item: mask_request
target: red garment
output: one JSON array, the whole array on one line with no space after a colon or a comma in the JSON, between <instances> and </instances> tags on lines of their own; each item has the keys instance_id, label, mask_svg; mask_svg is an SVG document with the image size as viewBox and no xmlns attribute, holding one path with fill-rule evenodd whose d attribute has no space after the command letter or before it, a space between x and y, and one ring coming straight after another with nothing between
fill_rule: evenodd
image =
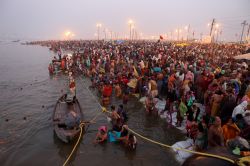
<instances>
[{"instance_id":1,"label":"red garment","mask_svg":"<svg viewBox=\"0 0 250 166\"><path fill-rule=\"evenodd\" d=\"M103 88L103 96L108 97L110 97L112 93L112 86L108 85L105 85Z\"/></svg>"},{"instance_id":2,"label":"red garment","mask_svg":"<svg viewBox=\"0 0 250 166\"><path fill-rule=\"evenodd\" d=\"M75 88L75 82L74 81L70 83L69 87L70 89Z\"/></svg>"},{"instance_id":3,"label":"red garment","mask_svg":"<svg viewBox=\"0 0 250 166\"><path fill-rule=\"evenodd\" d=\"M61 60L61 69L64 70L65 68L65 60L63 60L65 59Z\"/></svg>"},{"instance_id":4,"label":"red garment","mask_svg":"<svg viewBox=\"0 0 250 166\"><path fill-rule=\"evenodd\" d=\"M122 78L122 82L125 84L126 84L130 81L126 78Z\"/></svg>"},{"instance_id":5,"label":"red garment","mask_svg":"<svg viewBox=\"0 0 250 166\"><path fill-rule=\"evenodd\" d=\"M210 83L210 80L206 77L203 76L202 79L201 85L200 85L204 91L207 90Z\"/></svg>"}]
</instances>

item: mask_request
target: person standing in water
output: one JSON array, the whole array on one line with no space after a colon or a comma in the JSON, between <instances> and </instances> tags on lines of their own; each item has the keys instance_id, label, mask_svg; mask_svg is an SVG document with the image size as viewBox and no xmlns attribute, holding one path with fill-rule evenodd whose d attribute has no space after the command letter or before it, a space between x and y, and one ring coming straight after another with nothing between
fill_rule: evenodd
<instances>
[{"instance_id":1,"label":"person standing in water","mask_svg":"<svg viewBox=\"0 0 250 166\"><path fill-rule=\"evenodd\" d=\"M107 127L105 126L101 126L100 128L99 126L98 133L96 135L94 142L95 143L102 143L106 141L108 137L107 131Z\"/></svg>"}]
</instances>

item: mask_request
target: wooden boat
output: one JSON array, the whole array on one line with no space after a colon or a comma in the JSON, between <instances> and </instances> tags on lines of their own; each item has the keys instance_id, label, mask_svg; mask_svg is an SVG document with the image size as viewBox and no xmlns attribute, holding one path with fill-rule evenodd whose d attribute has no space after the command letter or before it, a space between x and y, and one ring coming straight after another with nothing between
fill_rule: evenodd
<instances>
[{"instance_id":1,"label":"wooden boat","mask_svg":"<svg viewBox=\"0 0 250 166\"><path fill-rule=\"evenodd\" d=\"M79 122L83 121L83 113L80 105L79 102L76 97L71 97L66 94L65 94L59 98L56 104L53 114L53 121L54 131L59 139L66 143L68 143L75 139L79 134L80 132ZM75 125L73 126L67 126L67 119L72 112L76 116L73 116L75 121L73 124Z\"/></svg>"}]
</instances>

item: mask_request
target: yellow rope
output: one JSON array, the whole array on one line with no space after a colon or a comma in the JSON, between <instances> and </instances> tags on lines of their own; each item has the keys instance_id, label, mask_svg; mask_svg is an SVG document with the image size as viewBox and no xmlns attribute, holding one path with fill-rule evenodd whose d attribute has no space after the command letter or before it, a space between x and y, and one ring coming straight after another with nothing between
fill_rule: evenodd
<instances>
[{"instance_id":1,"label":"yellow rope","mask_svg":"<svg viewBox=\"0 0 250 166\"><path fill-rule=\"evenodd\" d=\"M151 139L145 137L140 134L129 128L128 129L128 130L141 138L155 144L165 147L174 149L183 151L195 154L197 154L205 156L212 157L228 161L228 162L235 163L235 161L226 157L221 156L212 154L199 152L193 151L187 149L181 148L175 148L169 145L161 143ZM104 110L106 111L102 111L104 112L111 113L110 111Z\"/></svg>"},{"instance_id":2,"label":"yellow rope","mask_svg":"<svg viewBox=\"0 0 250 166\"><path fill-rule=\"evenodd\" d=\"M79 143L80 139L82 135L82 129L85 124L86 123L94 123L94 122L100 114L107 111L105 107L102 107L102 111L96 114L92 119L93 120L88 121L90 122L81 122L79 126L80 128L80 134L76 143L74 146L74 147L71 152L67 159L64 163L63 166L65 166L68 162L75 150Z\"/></svg>"},{"instance_id":3,"label":"yellow rope","mask_svg":"<svg viewBox=\"0 0 250 166\"><path fill-rule=\"evenodd\" d=\"M243 157L239 159L239 161L235 162L240 166L246 166L250 164L250 156L245 156L247 157ZM247 163L248 163L248 164L247 165Z\"/></svg>"},{"instance_id":4,"label":"yellow rope","mask_svg":"<svg viewBox=\"0 0 250 166\"><path fill-rule=\"evenodd\" d=\"M148 138L143 136L140 134L129 128L128 129L128 130L141 138L155 144L165 147L174 149L187 152L200 155L216 158L227 161L234 164L238 164L240 166L245 166L244 162L246 162L250 163L250 157L243 157L241 158L237 161L235 161L231 159L226 157L213 154L200 152L190 150L182 148L176 148L169 145L165 144L159 142ZM106 110L106 108L104 107L102 107L102 112L105 113L113 113L110 111ZM99 115L99 114L100 113L96 114Z\"/></svg>"},{"instance_id":5,"label":"yellow rope","mask_svg":"<svg viewBox=\"0 0 250 166\"><path fill-rule=\"evenodd\" d=\"M129 131L140 137L145 140L146 140L155 144L157 144L161 146L174 149L183 151L195 154L199 154L200 155L212 157L228 161L228 162L235 163L235 161L226 157L221 156L207 153L198 152L186 149L180 148L175 148L169 145L161 143L145 137L140 134L129 128L128 129Z\"/></svg>"},{"instance_id":6,"label":"yellow rope","mask_svg":"<svg viewBox=\"0 0 250 166\"><path fill-rule=\"evenodd\" d=\"M94 118L93 117L91 121L90 122L90 123L94 123L94 122L97 118L97 117L103 113L103 112L107 112L106 108L105 107L101 107L102 109L102 111L96 114Z\"/></svg>"},{"instance_id":7,"label":"yellow rope","mask_svg":"<svg viewBox=\"0 0 250 166\"><path fill-rule=\"evenodd\" d=\"M128 129L128 130L141 138L155 144L165 147L170 148L187 152L200 155L217 158L220 159L230 162L234 164L236 163L240 166L245 166L244 162L249 162L250 164L250 159L249 157L245 157L241 158L237 161L235 161L226 157L221 156L207 153L198 152L182 148L175 148L169 145L161 143L145 137L140 134L129 128ZM65 166L71 157L77 146L79 144L80 138L82 134L82 127L83 127L85 123L81 123L80 126L81 131L78 139L75 145L67 159L63 165L64 166ZM95 117L90 121L88 122L93 123L101 113L111 113L113 112L107 111L108 110L104 107L103 107L98 103L102 110L101 112L97 113Z\"/></svg>"},{"instance_id":8,"label":"yellow rope","mask_svg":"<svg viewBox=\"0 0 250 166\"><path fill-rule=\"evenodd\" d=\"M141 135L133 130L129 128L128 129L129 131L140 137L145 140L146 140L155 144L157 144L161 146L174 149L183 151L195 154L197 154L205 156L212 157L220 159L225 160L227 161L235 164L236 163L240 166L245 166L244 163L245 162L249 162L250 164L250 159L249 157L245 157L241 158L237 161L235 161L226 157L221 156L212 154L199 152L193 151L187 149L179 148L175 148L169 145L164 144L153 140L145 137ZM102 110L103 113L110 113L110 114L113 112L106 110L106 108L101 106L99 102L98 102L94 96L90 91L87 87L88 91L89 90L90 94L92 94L93 97L97 102ZM95 120L99 114L99 113L97 114ZM90 121L90 122L94 122L92 121L94 120Z\"/></svg>"},{"instance_id":9,"label":"yellow rope","mask_svg":"<svg viewBox=\"0 0 250 166\"><path fill-rule=\"evenodd\" d=\"M80 134L76 143L74 146L74 147L71 152L67 159L64 163L63 166L65 166L68 162L75 150L80 141L80 137L81 139L83 129L82 129L85 124L86 123L80 123L79 128L80 126Z\"/></svg>"}]
</instances>

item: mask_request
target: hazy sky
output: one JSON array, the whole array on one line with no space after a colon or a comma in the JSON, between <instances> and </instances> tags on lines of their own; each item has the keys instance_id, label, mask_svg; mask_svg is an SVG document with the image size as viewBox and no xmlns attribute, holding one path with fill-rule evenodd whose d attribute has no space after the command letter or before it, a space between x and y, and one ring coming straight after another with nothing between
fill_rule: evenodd
<instances>
[{"instance_id":1,"label":"hazy sky","mask_svg":"<svg viewBox=\"0 0 250 166\"><path fill-rule=\"evenodd\" d=\"M62 39L63 33L67 30L71 31L75 34L75 38L80 38L85 39L94 38L94 34L97 32L96 23L98 22L102 23L103 27L107 28L115 32L119 33L119 37L129 33L128 21L131 17L135 22L135 27L138 33L143 33L144 36L157 35L167 33L170 35L171 30L175 36L175 28L182 28L186 25L190 24L190 32L195 31L195 37L199 38L201 32L206 36L209 32L209 28L207 25L214 17L221 26L222 30L222 34L221 38L228 40L236 40L236 32L239 36L242 28L241 23L245 20L250 24L250 0L0 0L0 38L15 37L41 39ZM100 35L102 39L105 36L102 29ZM248 27L247 25L246 32Z\"/></svg>"}]
</instances>

